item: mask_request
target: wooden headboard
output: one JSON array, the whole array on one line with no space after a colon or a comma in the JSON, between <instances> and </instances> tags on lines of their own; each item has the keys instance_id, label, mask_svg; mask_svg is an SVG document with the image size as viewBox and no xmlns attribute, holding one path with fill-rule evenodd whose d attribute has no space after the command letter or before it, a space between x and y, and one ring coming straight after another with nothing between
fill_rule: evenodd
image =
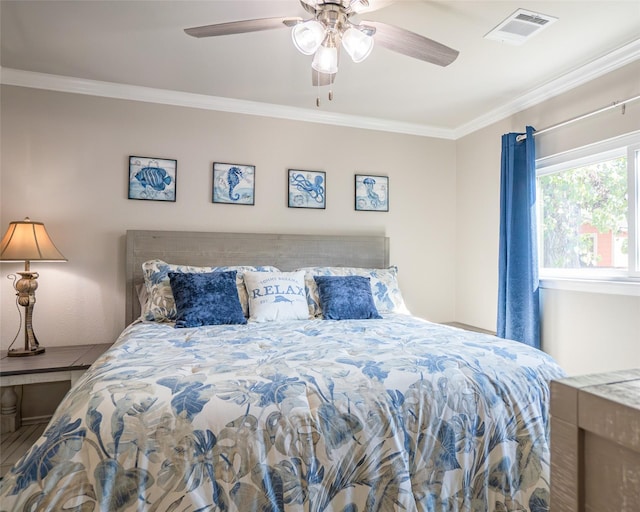
<instances>
[{"instance_id":1,"label":"wooden headboard","mask_svg":"<svg viewBox=\"0 0 640 512\"><path fill-rule=\"evenodd\" d=\"M389 239L384 236L344 236L196 232L129 230L126 235L126 325L141 315L137 292L138 287L144 283L141 266L143 262L157 258L169 263L200 266L250 265L273 265L283 271L289 271L306 266L346 266L370 268L386 268L389 264Z\"/></svg>"}]
</instances>

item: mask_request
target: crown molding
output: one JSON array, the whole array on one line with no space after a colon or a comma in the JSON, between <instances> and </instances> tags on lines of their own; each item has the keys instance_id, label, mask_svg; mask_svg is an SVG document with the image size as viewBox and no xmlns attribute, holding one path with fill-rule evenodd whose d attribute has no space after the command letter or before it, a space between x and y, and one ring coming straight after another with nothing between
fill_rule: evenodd
<instances>
[{"instance_id":1,"label":"crown molding","mask_svg":"<svg viewBox=\"0 0 640 512\"><path fill-rule=\"evenodd\" d=\"M300 121L363 129L374 130L437 138L454 139L454 130L419 124L401 122L369 117L332 113L308 109L251 101L140 86L92 80L7 68L0 68L0 83L7 85L128 100L235 113Z\"/></svg>"},{"instance_id":2,"label":"crown molding","mask_svg":"<svg viewBox=\"0 0 640 512\"><path fill-rule=\"evenodd\" d=\"M361 116L333 113L294 107L139 86L69 77L0 67L0 83L6 85L51 90L55 91L161 104L291 120L436 138L455 140L588 82L635 61L640 59L640 38L559 78L551 81L506 104L454 129Z\"/></svg>"},{"instance_id":3,"label":"crown molding","mask_svg":"<svg viewBox=\"0 0 640 512\"><path fill-rule=\"evenodd\" d=\"M640 38L599 58L537 88L492 111L456 128L454 132L454 140L469 134L561 94L624 66L640 59Z\"/></svg>"}]
</instances>

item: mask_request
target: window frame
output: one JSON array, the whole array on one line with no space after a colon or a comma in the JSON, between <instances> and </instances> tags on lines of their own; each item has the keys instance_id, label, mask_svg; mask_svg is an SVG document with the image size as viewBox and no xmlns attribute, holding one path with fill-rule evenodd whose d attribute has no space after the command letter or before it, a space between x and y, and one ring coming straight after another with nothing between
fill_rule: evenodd
<instances>
[{"instance_id":1,"label":"window frame","mask_svg":"<svg viewBox=\"0 0 640 512\"><path fill-rule=\"evenodd\" d=\"M543 267L541 218L543 213L540 198L537 202L536 211L538 222L538 238L540 287L546 288L640 296L640 134L640 130L631 133L560 153L536 159L536 178L555 173L561 170L623 156L627 156L628 198L628 237L629 243L628 266L627 270L605 269L590 269L588 273L581 269L551 269Z\"/></svg>"},{"instance_id":2,"label":"window frame","mask_svg":"<svg viewBox=\"0 0 640 512\"><path fill-rule=\"evenodd\" d=\"M629 273L630 277L640 280L640 175L640 140L634 144L629 144L627 147L628 152L627 157L628 178L629 182L628 189L628 218L629 260Z\"/></svg>"}]
</instances>

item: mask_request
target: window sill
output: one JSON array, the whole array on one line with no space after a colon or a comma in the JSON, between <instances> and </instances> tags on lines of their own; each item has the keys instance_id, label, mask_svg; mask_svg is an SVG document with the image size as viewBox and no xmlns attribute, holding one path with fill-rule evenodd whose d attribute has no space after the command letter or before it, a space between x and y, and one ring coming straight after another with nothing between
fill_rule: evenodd
<instances>
[{"instance_id":1,"label":"window sill","mask_svg":"<svg viewBox=\"0 0 640 512\"><path fill-rule=\"evenodd\" d=\"M543 278L540 278L540 288L545 289L575 291L591 293L610 294L616 295L635 296L640 297L640 281L631 279L625 280L609 280L565 278Z\"/></svg>"}]
</instances>

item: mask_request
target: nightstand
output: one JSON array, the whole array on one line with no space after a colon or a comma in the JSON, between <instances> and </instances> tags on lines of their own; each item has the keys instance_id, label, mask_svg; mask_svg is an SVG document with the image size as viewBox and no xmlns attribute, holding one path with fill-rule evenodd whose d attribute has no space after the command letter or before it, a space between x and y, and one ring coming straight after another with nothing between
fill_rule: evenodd
<instances>
[{"instance_id":1,"label":"nightstand","mask_svg":"<svg viewBox=\"0 0 640 512\"><path fill-rule=\"evenodd\" d=\"M497 332L484 329L470 325L458 322L443 322L442 324L458 328L469 331L490 334L495 336Z\"/></svg>"},{"instance_id":2,"label":"nightstand","mask_svg":"<svg viewBox=\"0 0 640 512\"><path fill-rule=\"evenodd\" d=\"M550 423L551 476L550 483L550 500L551 510L559 512L582 510L590 510L602 512L636 512L640 503L640 397L640 368L619 371L572 377L551 381Z\"/></svg>"},{"instance_id":3,"label":"nightstand","mask_svg":"<svg viewBox=\"0 0 640 512\"><path fill-rule=\"evenodd\" d=\"M18 357L7 357L7 351L0 352L0 386L1 390L0 405L0 432L12 432L18 429L21 423L21 393L16 387L28 384L43 383L63 381L71 381L72 387L77 380L92 363L112 345L110 344L86 345L47 347L45 353L36 356Z\"/></svg>"}]
</instances>

